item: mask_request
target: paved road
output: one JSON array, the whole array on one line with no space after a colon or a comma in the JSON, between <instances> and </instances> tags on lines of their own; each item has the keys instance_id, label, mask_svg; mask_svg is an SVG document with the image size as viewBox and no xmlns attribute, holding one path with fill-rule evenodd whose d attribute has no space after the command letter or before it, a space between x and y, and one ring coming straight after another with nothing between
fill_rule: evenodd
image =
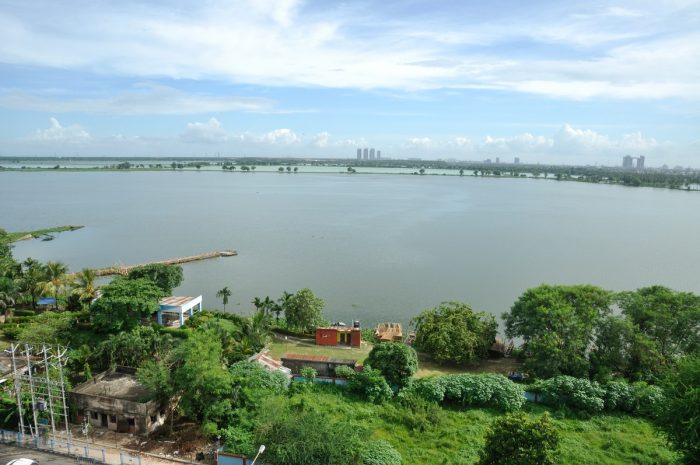
<instances>
[{"instance_id":1,"label":"paved road","mask_svg":"<svg viewBox=\"0 0 700 465\"><path fill-rule=\"evenodd\" d=\"M76 465L76 459L28 449L2 444L0 444L0 465L4 465L11 460L19 458L29 458L37 461L41 465Z\"/></svg>"}]
</instances>

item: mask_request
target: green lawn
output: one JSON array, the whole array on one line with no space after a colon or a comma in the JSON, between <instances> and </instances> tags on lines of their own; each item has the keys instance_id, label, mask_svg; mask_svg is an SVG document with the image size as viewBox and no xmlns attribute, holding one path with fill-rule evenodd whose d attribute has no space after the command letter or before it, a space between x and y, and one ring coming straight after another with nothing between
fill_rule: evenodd
<instances>
[{"instance_id":1,"label":"green lawn","mask_svg":"<svg viewBox=\"0 0 700 465\"><path fill-rule=\"evenodd\" d=\"M475 464L483 444L484 434L493 420L503 414L499 411L483 409L440 409L442 413L439 423L419 432L406 427L413 413L390 403L383 405L375 405L340 395L327 386L302 395L305 403L329 412L339 421L351 421L370 427L372 438L388 440L402 455L404 465L442 464L457 465ZM645 420L627 416L602 415L587 419L567 418L562 412L552 412L553 419L561 435L559 465L574 465L671 464L675 458L653 426ZM537 416L548 410L544 407L528 405L525 410L528 415Z\"/></svg>"},{"instance_id":2,"label":"green lawn","mask_svg":"<svg viewBox=\"0 0 700 465\"><path fill-rule=\"evenodd\" d=\"M286 353L292 353L306 355L312 355L327 356L332 358L349 359L353 359L362 363L368 355L372 348L371 344L363 342L360 348L339 347L319 346L315 345L312 339L302 342L294 340L283 340L275 339L273 343L269 345L270 354L274 357L279 358Z\"/></svg>"}]
</instances>

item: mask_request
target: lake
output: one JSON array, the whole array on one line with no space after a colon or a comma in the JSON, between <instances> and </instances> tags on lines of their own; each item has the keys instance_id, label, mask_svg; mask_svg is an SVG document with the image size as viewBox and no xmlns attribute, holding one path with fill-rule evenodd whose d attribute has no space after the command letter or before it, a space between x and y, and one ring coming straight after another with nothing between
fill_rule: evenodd
<instances>
[{"instance_id":1,"label":"lake","mask_svg":"<svg viewBox=\"0 0 700 465\"><path fill-rule=\"evenodd\" d=\"M700 292L700 194L687 192L530 179L375 174L239 172L0 172L0 226L12 232L69 224L84 225L85 229L59 234L53 242L31 241L17 243L13 252L18 259L61 260L73 269L135 263L225 249L237 249L239 256L185 264L185 283L175 292L180 295L203 295L205 308L222 308L215 291L227 285L234 291L227 309L249 314L254 296L278 297L282 292L308 287L327 301L326 317L347 322L358 318L366 327L383 320L406 323L423 309L446 300L459 300L500 317L525 289L544 283L589 283L620 291L658 283L680 290Z\"/></svg>"}]
</instances>

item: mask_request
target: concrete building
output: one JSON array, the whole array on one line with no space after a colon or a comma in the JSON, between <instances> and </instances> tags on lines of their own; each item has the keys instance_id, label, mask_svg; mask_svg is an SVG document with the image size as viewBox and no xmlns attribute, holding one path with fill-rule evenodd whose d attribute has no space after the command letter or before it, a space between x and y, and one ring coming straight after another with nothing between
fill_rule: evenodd
<instances>
[{"instance_id":1,"label":"concrete building","mask_svg":"<svg viewBox=\"0 0 700 465\"><path fill-rule=\"evenodd\" d=\"M357 151L357 156L356 154L357 160L361 160L362 158L362 149L358 148Z\"/></svg>"},{"instance_id":2,"label":"concrete building","mask_svg":"<svg viewBox=\"0 0 700 465\"><path fill-rule=\"evenodd\" d=\"M640 170L644 169L645 165L644 167L645 157L643 156L638 156L637 159L636 168Z\"/></svg>"},{"instance_id":3,"label":"concrete building","mask_svg":"<svg viewBox=\"0 0 700 465\"><path fill-rule=\"evenodd\" d=\"M363 151L363 156L364 160L367 160L369 155L369 150L368 148L364 148Z\"/></svg>"},{"instance_id":4,"label":"concrete building","mask_svg":"<svg viewBox=\"0 0 700 465\"><path fill-rule=\"evenodd\" d=\"M645 167L645 156L633 157L629 155L625 155L623 158L622 169L632 169L643 170Z\"/></svg>"},{"instance_id":5,"label":"concrete building","mask_svg":"<svg viewBox=\"0 0 700 465\"><path fill-rule=\"evenodd\" d=\"M375 150L374 148L370 148L369 153L369 158L370 160L374 160L375 158Z\"/></svg>"},{"instance_id":6,"label":"concrete building","mask_svg":"<svg viewBox=\"0 0 700 465\"><path fill-rule=\"evenodd\" d=\"M247 359L249 362L253 362L257 363L267 370L270 371L278 371L284 374L289 377L291 377L291 371L288 367L283 366L282 361L275 358L270 355L268 350L264 350L251 356Z\"/></svg>"},{"instance_id":7,"label":"concrete building","mask_svg":"<svg viewBox=\"0 0 700 465\"><path fill-rule=\"evenodd\" d=\"M381 159L381 150L377 150L376 155L376 159L379 160Z\"/></svg>"},{"instance_id":8,"label":"concrete building","mask_svg":"<svg viewBox=\"0 0 700 465\"><path fill-rule=\"evenodd\" d=\"M314 368L319 376L324 377L335 377L335 369L339 366L347 366L355 370L357 369L357 361L349 359L333 359L327 356L301 355L288 353L283 355L281 359L284 366L290 369L293 374L300 374L301 370L306 367Z\"/></svg>"},{"instance_id":9,"label":"concrete building","mask_svg":"<svg viewBox=\"0 0 700 465\"><path fill-rule=\"evenodd\" d=\"M191 317L195 313L202 311L202 295L195 297L184 297L172 296L164 298L160 300L160 307L156 314L156 320L159 325L171 327L180 327L184 325L185 321Z\"/></svg>"},{"instance_id":10,"label":"concrete building","mask_svg":"<svg viewBox=\"0 0 700 465\"><path fill-rule=\"evenodd\" d=\"M359 326L359 322L355 322L354 327L351 327L343 325L335 325L327 327L316 327L315 338L317 345L333 346L342 346L361 347L361 331Z\"/></svg>"},{"instance_id":11,"label":"concrete building","mask_svg":"<svg viewBox=\"0 0 700 465\"><path fill-rule=\"evenodd\" d=\"M150 434L163 425L166 415L166 408L150 398L152 393L136 379L135 369L120 367L99 374L90 380L75 387L69 394L76 411L77 423L83 423L87 417L91 425L123 433L130 433L144 436Z\"/></svg>"},{"instance_id":12,"label":"concrete building","mask_svg":"<svg viewBox=\"0 0 700 465\"><path fill-rule=\"evenodd\" d=\"M514 164L520 164L520 160L519 157L514 157Z\"/></svg>"},{"instance_id":13,"label":"concrete building","mask_svg":"<svg viewBox=\"0 0 700 465\"><path fill-rule=\"evenodd\" d=\"M623 158L623 159L622 167L625 169L632 169L633 167L633 158L629 155L625 155Z\"/></svg>"}]
</instances>

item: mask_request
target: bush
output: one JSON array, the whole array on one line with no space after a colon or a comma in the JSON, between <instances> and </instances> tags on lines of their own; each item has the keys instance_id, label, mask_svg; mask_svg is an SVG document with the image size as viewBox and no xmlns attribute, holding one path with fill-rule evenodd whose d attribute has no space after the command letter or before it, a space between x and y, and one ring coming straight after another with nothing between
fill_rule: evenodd
<instances>
[{"instance_id":1,"label":"bush","mask_svg":"<svg viewBox=\"0 0 700 465\"><path fill-rule=\"evenodd\" d=\"M374 370L367 364L363 371L356 374L349 379L348 383L348 387L350 391L355 393L367 400L374 403L381 403L392 398L393 392L385 379L378 370Z\"/></svg>"},{"instance_id":2,"label":"bush","mask_svg":"<svg viewBox=\"0 0 700 465\"><path fill-rule=\"evenodd\" d=\"M391 422L402 424L412 431L424 432L429 428L440 423L444 417L444 413L437 403L426 400L415 392L405 390L400 392L396 399L397 406L393 411L386 409Z\"/></svg>"},{"instance_id":3,"label":"bush","mask_svg":"<svg viewBox=\"0 0 700 465\"><path fill-rule=\"evenodd\" d=\"M417 356L415 350L411 347L405 344L398 342L386 342L374 346L365 363L381 371L381 372L389 383L400 388L406 386L417 370L418 364Z\"/></svg>"},{"instance_id":4,"label":"bush","mask_svg":"<svg viewBox=\"0 0 700 465\"><path fill-rule=\"evenodd\" d=\"M341 365L335 368L335 376L339 378L349 379L350 378L356 374L354 373L356 373L354 369L346 365Z\"/></svg>"},{"instance_id":5,"label":"bush","mask_svg":"<svg viewBox=\"0 0 700 465\"><path fill-rule=\"evenodd\" d=\"M602 411L604 407L604 398L605 392L597 382L586 379L563 375L537 382L533 387L533 390L541 392L543 396L543 403L559 408L566 407L576 410L592 413L596 413Z\"/></svg>"},{"instance_id":6,"label":"bush","mask_svg":"<svg viewBox=\"0 0 700 465\"><path fill-rule=\"evenodd\" d=\"M639 415L649 417L655 417L664 404L666 399L662 388L642 382L636 382L631 385L633 397L633 412Z\"/></svg>"},{"instance_id":7,"label":"bush","mask_svg":"<svg viewBox=\"0 0 700 465\"><path fill-rule=\"evenodd\" d=\"M2 326L2 330L7 339L11 341L16 341L20 333L23 329L23 326L16 324L7 324Z\"/></svg>"},{"instance_id":8,"label":"bush","mask_svg":"<svg viewBox=\"0 0 700 465\"><path fill-rule=\"evenodd\" d=\"M494 407L506 411L520 410L525 401L523 389L521 385L512 382L502 375L492 374L454 374L417 381L411 389L428 401L451 403L474 407Z\"/></svg>"},{"instance_id":9,"label":"bush","mask_svg":"<svg viewBox=\"0 0 700 465\"><path fill-rule=\"evenodd\" d=\"M486 436L486 443L481 455L478 465L555 465L556 458L559 441L559 435L546 412L539 420L530 420L522 413L509 414L494 421Z\"/></svg>"},{"instance_id":10,"label":"bush","mask_svg":"<svg viewBox=\"0 0 700 465\"><path fill-rule=\"evenodd\" d=\"M388 442L384 440L375 441L369 442L361 452L362 464L365 465L402 465L402 458L399 452Z\"/></svg>"},{"instance_id":11,"label":"bush","mask_svg":"<svg viewBox=\"0 0 700 465\"><path fill-rule=\"evenodd\" d=\"M312 367L303 367L300 371L301 376L304 377L306 381L312 382L317 376L317 370L316 370Z\"/></svg>"},{"instance_id":12,"label":"bush","mask_svg":"<svg viewBox=\"0 0 700 465\"><path fill-rule=\"evenodd\" d=\"M634 409L634 395L633 388L628 383L621 381L611 381L604 385L604 407L606 411L611 411L632 412Z\"/></svg>"}]
</instances>

